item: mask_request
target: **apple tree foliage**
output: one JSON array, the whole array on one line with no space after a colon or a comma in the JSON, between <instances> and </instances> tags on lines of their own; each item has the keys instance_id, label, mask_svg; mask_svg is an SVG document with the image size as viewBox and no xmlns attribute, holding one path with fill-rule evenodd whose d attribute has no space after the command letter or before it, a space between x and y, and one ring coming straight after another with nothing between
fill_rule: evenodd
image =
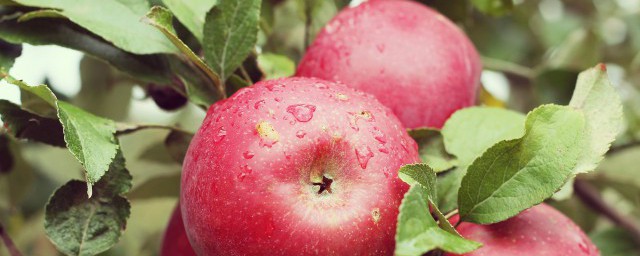
<instances>
[{"instance_id":1,"label":"apple tree foliage","mask_svg":"<svg viewBox=\"0 0 640 256\"><path fill-rule=\"evenodd\" d=\"M187 147L208 106L257 81L292 75L305 49L325 23L352 1L342 0L190 0L112 0L92 1L0 0L0 87L16 87L20 92L20 102L0 101L0 225L25 255L62 253L68 255L154 255L160 236L178 194L180 166ZM460 236L446 218L459 213L461 221L483 224L501 222L545 200L564 212L586 231L605 255L630 255L640 252L640 185L638 164L640 134L640 7L622 1L516 0L418 0L444 13L464 30L482 54L484 68L501 76L507 85L508 97L501 97L488 86L496 80L485 80L478 106L456 111L440 130L427 127L408 131L419 144L422 163L404 166L397 173L411 188L400 205L396 238L396 255L413 255L443 252L465 253L483 245ZM56 84L29 85L9 73L25 45L56 45L82 52L80 90L75 96L59 92ZM138 111L147 96L158 99L151 88L165 88L164 99L187 98L189 103L163 121L154 122ZM597 192L596 205L584 190L585 186ZM43 58L42 62L56 66L56 60ZM626 222L611 216L611 211L625 218ZM167 114L155 107L155 113Z\"/></svg>"}]
</instances>

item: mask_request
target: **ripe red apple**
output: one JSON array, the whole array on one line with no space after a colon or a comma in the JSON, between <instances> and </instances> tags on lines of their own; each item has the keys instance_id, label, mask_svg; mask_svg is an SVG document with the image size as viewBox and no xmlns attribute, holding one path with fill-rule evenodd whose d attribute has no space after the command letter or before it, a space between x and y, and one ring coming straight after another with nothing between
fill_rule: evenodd
<instances>
[{"instance_id":1,"label":"ripe red apple","mask_svg":"<svg viewBox=\"0 0 640 256\"><path fill-rule=\"evenodd\" d=\"M500 223L488 225L481 225L464 222L456 228L463 237L483 243L481 248L463 255L470 256L501 256L524 255L547 255L596 256L600 254L596 247L578 226L560 212L545 204L540 204L522 212L516 216ZM455 254L444 254L449 256Z\"/></svg>"},{"instance_id":2,"label":"ripe red apple","mask_svg":"<svg viewBox=\"0 0 640 256\"><path fill-rule=\"evenodd\" d=\"M342 82L349 86L374 95L385 105L389 106L407 128L424 127L441 127L451 114L457 110L474 104L481 71L481 64L475 48L463 32L444 16L429 8L413 1L371 0L354 7L343 10L325 26L308 49L297 70L297 75Z\"/></svg>"},{"instance_id":3,"label":"ripe red apple","mask_svg":"<svg viewBox=\"0 0 640 256\"><path fill-rule=\"evenodd\" d=\"M260 82L250 87L242 89L225 101L214 104L209 110L201 128L194 137L184 160L181 191L182 211L188 235L196 252L202 255L389 255L394 251L394 237L399 204L408 188L394 173L401 165L419 162L417 146L391 111L369 95L332 82L308 78L286 78Z\"/></svg>"},{"instance_id":4,"label":"ripe red apple","mask_svg":"<svg viewBox=\"0 0 640 256\"><path fill-rule=\"evenodd\" d=\"M184 224L182 221L182 215L180 212L180 204L178 204L171 215L167 229L164 233L164 237L162 240L162 247L160 250L160 256L195 256L196 254L191 247L187 233L184 228Z\"/></svg>"},{"instance_id":5,"label":"ripe red apple","mask_svg":"<svg viewBox=\"0 0 640 256\"><path fill-rule=\"evenodd\" d=\"M160 256L195 256L196 254L193 250L188 239L185 229L180 209L179 203L174 210L167 226L164 236L161 249Z\"/></svg>"}]
</instances>

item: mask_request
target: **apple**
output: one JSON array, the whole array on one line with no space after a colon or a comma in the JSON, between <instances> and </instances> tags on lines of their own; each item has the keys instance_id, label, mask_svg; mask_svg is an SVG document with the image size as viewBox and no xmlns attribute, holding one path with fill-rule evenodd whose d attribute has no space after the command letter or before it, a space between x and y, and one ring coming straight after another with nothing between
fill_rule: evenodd
<instances>
[{"instance_id":1,"label":"apple","mask_svg":"<svg viewBox=\"0 0 640 256\"><path fill-rule=\"evenodd\" d=\"M426 126L440 128L452 113L459 109L474 105L481 71L480 59L473 45L463 32L447 18L424 5L411 1L371 0L354 7L344 9L323 28L305 54L297 70L297 76L314 77L339 82L374 95L385 105L389 106L407 128L413 128Z\"/></svg>"},{"instance_id":2,"label":"apple","mask_svg":"<svg viewBox=\"0 0 640 256\"><path fill-rule=\"evenodd\" d=\"M488 225L481 225L464 222L456 228L463 237L483 243L481 248L463 255L470 256L481 256L488 255L495 256L528 255L552 255L595 256L600 254L596 247L579 227L568 218L554 208L545 204L540 204L524 211L514 217L499 223ZM455 254L444 254L450 256ZM455 223L456 219L450 222Z\"/></svg>"},{"instance_id":3,"label":"apple","mask_svg":"<svg viewBox=\"0 0 640 256\"><path fill-rule=\"evenodd\" d=\"M416 143L409 137L402 125L389 109L378 102L374 97L339 84L312 78L285 78L259 82L250 87L241 89L228 99L211 106L201 127L192 140L184 160L181 184L181 206L187 233L196 252L204 255L392 255L395 244L394 238L399 205L408 186L394 174L401 165L419 162Z\"/></svg>"},{"instance_id":4,"label":"apple","mask_svg":"<svg viewBox=\"0 0 640 256\"><path fill-rule=\"evenodd\" d=\"M167 227L164 235L161 249L160 256L195 256L196 254L193 250L188 239L185 229L180 209L179 203L174 210L171 216Z\"/></svg>"}]
</instances>

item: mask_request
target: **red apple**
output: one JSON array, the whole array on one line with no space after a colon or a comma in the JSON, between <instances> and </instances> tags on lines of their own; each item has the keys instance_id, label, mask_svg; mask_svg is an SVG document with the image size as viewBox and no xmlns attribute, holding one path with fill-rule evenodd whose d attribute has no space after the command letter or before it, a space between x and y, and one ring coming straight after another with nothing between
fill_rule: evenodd
<instances>
[{"instance_id":1,"label":"red apple","mask_svg":"<svg viewBox=\"0 0 640 256\"><path fill-rule=\"evenodd\" d=\"M179 203L174 210L167 226L164 236L161 249L160 256L195 256L196 254L193 250L188 239L185 229L180 209Z\"/></svg>"},{"instance_id":2,"label":"red apple","mask_svg":"<svg viewBox=\"0 0 640 256\"><path fill-rule=\"evenodd\" d=\"M308 49L297 70L297 75L342 82L351 87L373 94L385 105L389 106L407 128L426 127L441 127L451 114L457 110L474 104L481 71L480 59L473 45L462 31L444 16L429 8L413 1L371 0L356 7L344 9L325 26Z\"/></svg>"},{"instance_id":3,"label":"red apple","mask_svg":"<svg viewBox=\"0 0 640 256\"><path fill-rule=\"evenodd\" d=\"M545 204L540 204L522 212L516 216L500 223L488 225L481 225L464 222L456 228L463 237L483 243L481 248L463 255L470 256L501 256L524 255L548 255L595 256L600 254L596 247L578 226L560 212ZM450 256L455 254L444 254Z\"/></svg>"},{"instance_id":4,"label":"red apple","mask_svg":"<svg viewBox=\"0 0 640 256\"><path fill-rule=\"evenodd\" d=\"M202 255L389 255L394 251L394 236L399 204L408 188L394 173L401 166L419 161L417 146L391 111L369 95L332 82L308 78L287 78L261 82L239 91L227 100L214 104L208 112L202 126L193 139L184 160L181 191L182 211L188 235L196 252Z\"/></svg>"}]
</instances>

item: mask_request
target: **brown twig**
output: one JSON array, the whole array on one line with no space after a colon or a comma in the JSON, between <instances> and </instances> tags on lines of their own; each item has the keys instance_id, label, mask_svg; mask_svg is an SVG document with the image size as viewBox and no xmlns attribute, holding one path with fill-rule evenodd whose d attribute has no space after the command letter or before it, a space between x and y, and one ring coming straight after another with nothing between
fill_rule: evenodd
<instances>
[{"instance_id":1,"label":"brown twig","mask_svg":"<svg viewBox=\"0 0 640 256\"><path fill-rule=\"evenodd\" d=\"M603 200L598 190L586 181L581 179L576 179L574 185L574 190L579 199L590 208L606 217L615 224L626 230L639 245L640 243L640 227L631 219L621 214Z\"/></svg>"},{"instance_id":2,"label":"brown twig","mask_svg":"<svg viewBox=\"0 0 640 256\"><path fill-rule=\"evenodd\" d=\"M10 256L20 256L22 255L13 242L7 233L6 233L4 228L2 224L0 222L0 237L6 246Z\"/></svg>"}]
</instances>

